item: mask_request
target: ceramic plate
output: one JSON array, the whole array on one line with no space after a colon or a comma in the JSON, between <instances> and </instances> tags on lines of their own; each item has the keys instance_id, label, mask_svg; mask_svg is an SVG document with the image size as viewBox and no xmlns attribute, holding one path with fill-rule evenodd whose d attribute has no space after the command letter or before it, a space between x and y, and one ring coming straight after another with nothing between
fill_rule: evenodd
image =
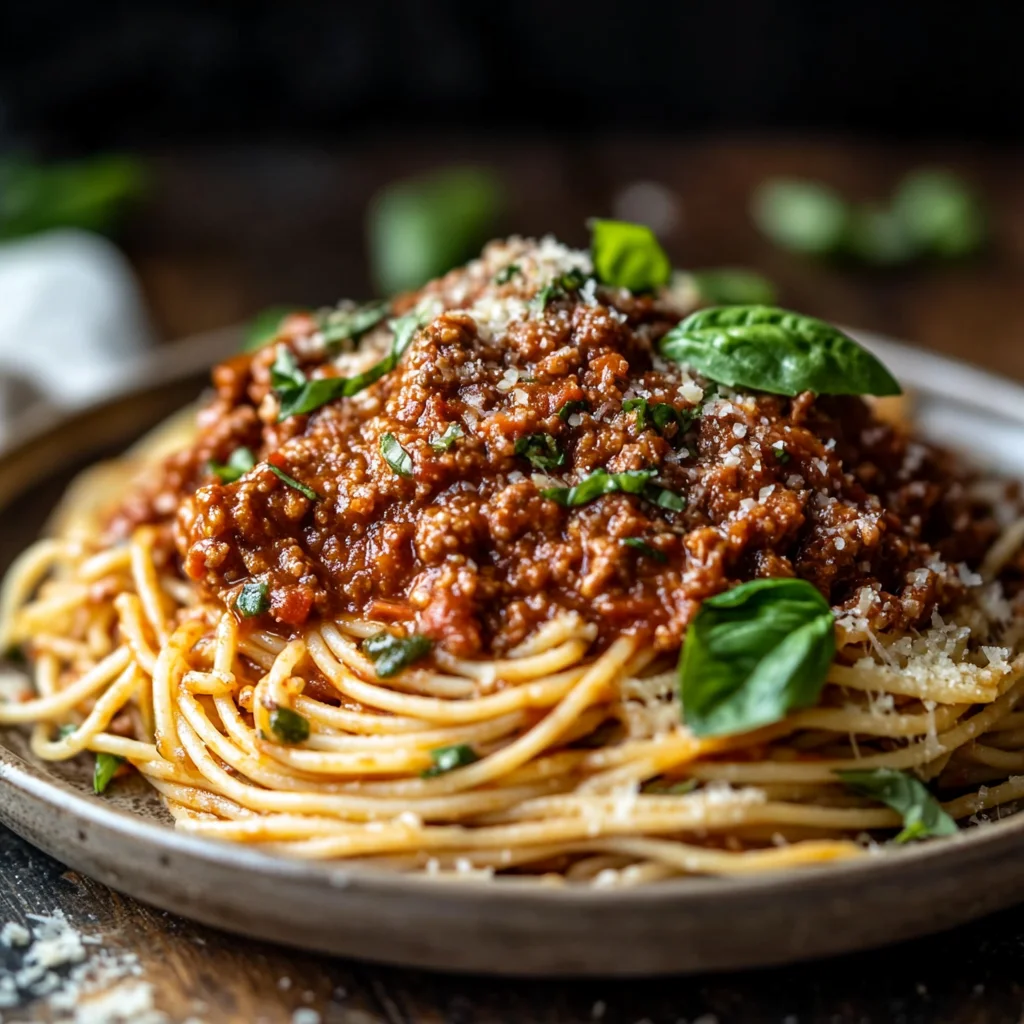
<instances>
[{"instance_id":1,"label":"ceramic plate","mask_svg":"<svg viewBox=\"0 0 1024 1024\"><path fill-rule=\"evenodd\" d=\"M157 798L139 781L97 799L85 764L43 764L32 759L21 731L0 731L0 820L35 845L72 867L151 904L225 929L311 949L410 966L527 975L635 975L748 967L852 951L949 927L1024 898L1024 814L968 830L953 839L888 850L876 856L815 870L741 879L679 879L627 891L578 890L529 881L459 882L394 875L369 869L298 862L175 832ZM132 391L71 417L39 411L22 424L0 461L0 568L31 540L72 474L91 460L124 447L159 419L201 393L208 365L238 347L231 333L191 340L162 352ZM916 418L925 434L1012 474L1024 475L1024 389L959 363L860 334L914 393Z\"/></svg>"}]
</instances>

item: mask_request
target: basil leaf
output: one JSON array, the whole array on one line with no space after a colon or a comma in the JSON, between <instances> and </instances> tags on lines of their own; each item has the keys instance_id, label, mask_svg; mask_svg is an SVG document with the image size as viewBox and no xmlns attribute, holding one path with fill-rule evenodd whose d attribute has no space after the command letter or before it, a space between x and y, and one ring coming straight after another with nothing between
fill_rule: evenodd
<instances>
[{"instance_id":1,"label":"basil leaf","mask_svg":"<svg viewBox=\"0 0 1024 1024\"><path fill-rule=\"evenodd\" d=\"M279 478L290 487L302 494L311 501L315 501L320 500L320 495L314 490L286 473L273 464L268 462L266 464L271 471Z\"/></svg>"},{"instance_id":2,"label":"basil leaf","mask_svg":"<svg viewBox=\"0 0 1024 1024\"><path fill-rule=\"evenodd\" d=\"M659 432L664 433L668 427L674 425L678 428L672 436L672 441L679 441L692 424L701 414L701 408L682 411L667 403L656 403L651 406L646 398L626 399L622 407L625 412L636 412L636 428L641 431L646 430L648 414Z\"/></svg>"},{"instance_id":3,"label":"basil leaf","mask_svg":"<svg viewBox=\"0 0 1024 1024\"><path fill-rule=\"evenodd\" d=\"M754 221L763 234L782 248L804 254L824 255L838 252L845 243L851 211L844 199L836 192L818 183L792 179L775 179L764 182L753 195L751 211Z\"/></svg>"},{"instance_id":4,"label":"basil leaf","mask_svg":"<svg viewBox=\"0 0 1024 1024\"><path fill-rule=\"evenodd\" d=\"M915 839L956 834L958 830L955 820L945 812L939 803L920 780L909 774L890 768L880 768L871 770L838 771L837 776L855 793L884 803L902 815L904 827L893 842L902 843Z\"/></svg>"},{"instance_id":5,"label":"basil leaf","mask_svg":"<svg viewBox=\"0 0 1024 1024\"><path fill-rule=\"evenodd\" d=\"M563 466L566 461L566 455L559 447L557 440L551 434L541 433L536 433L520 437L515 444L515 454L527 458L531 465L540 470L550 470Z\"/></svg>"},{"instance_id":6,"label":"basil leaf","mask_svg":"<svg viewBox=\"0 0 1024 1024\"><path fill-rule=\"evenodd\" d=\"M640 432L646 429L646 420L648 405L648 400L645 398L637 398L624 401L622 407L624 412L636 412L635 420L637 428Z\"/></svg>"},{"instance_id":7,"label":"basil leaf","mask_svg":"<svg viewBox=\"0 0 1024 1024\"><path fill-rule=\"evenodd\" d=\"M653 547L641 538L631 537L622 540L623 545L627 546L636 550L641 554L654 560L663 563L667 562L667 556L661 551Z\"/></svg>"},{"instance_id":8,"label":"basil leaf","mask_svg":"<svg viewBox=\"0 0 1024 1024\"><path fill-rule=\"evenodd\" d=\"M892 201L893 215L900 220L906 233L918 249L941 257L954 258L966 256L978 250L984 244L987 232L986 217L980 200L968 185L951 173L937 170L922 170L907 176L898 187Z\"/></svg>"},{"instance_id":9,"label":"basil leaf","mask_svg":"<svg viewBox=\"0 0 1024 1024\"><path fill-rule=\"evenodd\" d=\"M381 436L379 443L379 449L382 456L393 471L399 476L408 477L413 476L413 461L411 456L402 446L392 433L386 433Z\"/></svg>"},{"instance_id":10,"label":"basil leaf","mask_svg":"<svg viewBox=\"0 0 1024 1024\"><path fill-rule=\"evenodd\" d=\"M779 463L783 465L787 464L791 459L790 453L782 446L777 447L773 445L770 450Z\"/></svg>"},{"instance_id":11,"label":"basil leaf","mask_svg":"<svg viewBox=\"0 0 1024 1024\"><path fill-rule=\"evenodd\" d=\"M762 579L749 582L705 600L688 627L679 662L679 678L684 722L697 737L745 732L782 719L789 711L816 703L835 653L834 616L827 602L811 584L801 579Z\"/></svg>"},{"instance_id":12,"label":"basil leaf","mask_svg":"<svg viewBox=\"0 0 1024 1024\"><path fill-rule=\"evenodd\" d=\"M120 767L126 761L123 757L100 751L96 756L93 778L93 785L94 793L99 795L104 793Z\"/></svg>"},{"instance_id":13,"label":"basil leaf","mask_svg":"<svg viewBox=\"0 0 1024 1024\"><path fill-rule=\"evenodd\" d=\"M419 178L394 183L377 193L370 205L367 222L370 264L373 277L381 293L390 294L416 288L474 255L494 231L504 205L504 188L495 173L483 168L453 167Z\"/></svg>"},{"instance_id":14,"label":"basil leaf","mask_svg":"<svg viewBox=\"0 0 1024 1024\"><path fill-rule=\"evenodd\" d=\"M57 728L57 738L62 739L66 738L76 732L78 727L76 724L68 723L64 723Z\"/></svg>"},{"instance_id":15,"label":"basil leaf","mask_svg":"<svg viewBox=\"0 0 1024 1024\"><path fill-rule=\"evenodd\" d=\"M724 306L698 311L682 321L661 340L661 351L666 357L689 366L718 383L792 396L808 390L819 394L890 395L901 394L900 386L878 359L838 329L823 321L774 307L758 306Z\"/></svg>"},{"instance_id":16,"label":"basil leaf","mask_svg":"<svg viewBox=\"0 0 1024 1024\"><path fill-rule=\"evenodd\" d=\"M516 276L522 273L520 266L516 263L512 263L499 270L493 279L494 284L499 285L503 285L508 283Z\"/></svg>"},{"instance_id":17,"label":"basil leaf","mask_svg":"<svg viewBox=\"0 0 1024 1024\"><path fill-rule=\"evenodd\" d=\"M596 274L602 283L636 292L650 291L669 282L672 272L671 262L651 229L644 225L614 220L590 219L589 224L591 232L591 253Z\"/></svg>"},{"instance_id":18,"label":"basil leaf","mask_svg":"<svg viewBox=\"0 0 1024 1024\"><path fill-rule=\"evenodd\" d=\"M267 612L270 607L268 583L262 582L249 582L244 584L235 602L235 607L243 617L253 617Z\"/></svg>"},{"instance_id":19,"label":"basil leaf","mask_svg":"<svg viewBox=\"0 0 1024 1024\"><path fill-rule=\"evenodd\" d=\"M441 435L437 436L433 436L429 439L429 443L432 449L437 452L444 452L449 451L454 447L456 440L465 435L460 425L456 423L450 423Z\"/></svg>"},{"instance_id":20,"label":"basil leaf","mask_svg":"<svg viewBox=\"0 0 1024 1024\"><path fill-rule=\"evenodd\" d=\"M558 410L556 415L564 422L568 421L569 417L573 414L579 412L586 412L590 410L589 402L585 400L569 400Z\"/></svg>"},{"instance_id":21,"label":"basil leaf","mask_svg":"<svg viewBox=\"0 0 1024 1024\"><path fill-rule=\"evenodd\" d=\"M542 489L540 493L545 497L565 507L574 507L586 504L605 494L617 492L633 494L641 494L655 475L655 470L628 471L610 474L605 469L597 469L579 483L571 487L551 488Z\"/></svg>"},{"instance_id":22,"label":"basil leaf","mask_svg":"<svg viewBox=\"0 0 1024 1024\"><path fill-rule=\"evenodd\" d=\"M292 745L301 743L307 740L310 734L310 722L303 716L288 707L278 707L271 710L269 717L270 726L273 733L281 742Z\"/></svg>"},{"instance_id":23,"label":"basil leaf","mask_svg":"<svg viewBox=\"0 0 1024 1024\"><path fill-rule=\"evenodd\" d=\"M271 377L271 385L274 390L279 392L301 387L307 383L307 378L299 366L293 353L288 347L281 345L275 355L275 359L270 369Z\"/></svg>"},{"instance_id":24,"label":"basil leaf","mask_svg":"<svg viewBox=\"0 0 1024 1024\"><path fill-rule=\"evenodd\" d=\"M681 496L667 489L654 484L648 484L643 491L643 497L647 500L660 507L675 512L682 512L686 506L686 500Z\"/></svg>"},{"instance_id":25,"label":"basil leaf","mask_svg":"<svg viewBox=\"0 0 1024 1024\"><path fill-rule=\"evenodd\" d=\"M298 311L296 307L282 306L273 306L262 311L252 318L245 329L245 334L242 352L254 352L264 347L277 338L285 319L292 314Z\"/></svg>"},{"instance_id":26,"label":"basil leaf","mask_svg":"<svg viewBox=\"0 0 1024 1024\"><path fill-rule=\"evenodd\" d=\"M373 328L387 316L391 305L387 301L367 304L350 309L333 309L319 318L320 329L326 344L331 346L347 340L356 340Z\"/></svg>"},{"instance_id":27,"label":"basil leaf","mask_svg":"<svg viewBox=\"0 0 1024 1024\"><path fill-rule=\"evenodd\" d=\"M226 463L219 463L212 459L208 464L208 468L211 473L216 476L224 483L231 483L237 481L246 473L253 469L256 463L255 455L248 447L239 447L234 450Z\"/></svg>"},{"instance_id":28,"label":"basil leaf","mask_svg":"<svg viewBox=\"0 0 1024 1024\"><path fill-rule=\"evenodd\" d=\"M111 154L67 162L43 163L16 156L0 159L0 238L21 237L60 227L74 227L103 233L111 231L117 224L127 206L146 191L145 167L133 157Z\"/></svg>"},{"instance_id":29,"label":"basil leaf","mask_svg":"<svg viewBox=\"0 0 1024 1024\"><path fill-rule=\"evenodd\" d=\"M568 297L569 292L579 289L586 282L586 277L579 269L573 269L561 275L544 286L530 302L536 310L543 311L552 300Z\"/></svg>"},{"instance_id":30,"label":"basil leaf","mask_svg":"<svg viewBox=\"0 0 1024 1024\"><path fill-rule=\"evenodd\" d=\"M285 359L276 378L272 372L272 383L282 404L278 416L279 422L292 416L311 412L336 399L357 394L395 368L414 338L416 331L429 320L429 312L414 311L388 323L393 332L391 351L388 355L365 371L350 378L332 377L309 380L295 365L295 373Z\"/></svg>"},{"instance_id":31,"label":"basil leaf","mask_svg":"<svg viewBox=\"0 0 1024 1024\"><path fill-rule=\"evenodd\" d=\"M690 272L689 276L699 296L701 304L714 305L747 304L772 305L776 300L776 289L771 281L757 272L740 268L721 268Z\"/></svg>"},{"instance_id":32,"label":"basil leaf","mask_svg":"<svg viewBox=\"0 0 1024 1024\"><path fill-rule=\"evenodd\" d=\"M432 767L422 772L422 777L427 778L434 777L473 763L480 759L472 747L464 744L458 744L434 749L430 752L433 763Z\"/></svg>"},{"instance_id":33,"label":"basil leaf","mask_svg":"<svg viewBox=\"0 0 1024 1024\"><path fill-rule=\"evenodd\" d=\"M363 640L360 645L361 651L374 662L376 674L380 678L390 678L411 664L427 655L433 647L433 641L426 637L418 634L399 636L383 631Z\"/></svg>"},{"instance_id":34,"label":"basil leaf","mask_svg":"<svg viewBox=\"0 0 1024 1024\"><path fill-rule=\"evenodd\" d=\"M846 252L851 256L865 263L878 266L894 266L909 262L917 253L917 246L899 217L895 216L891 210L879 204L867 203L855 207L851 212L845 244Z\"/></svg>"}]
</instances>

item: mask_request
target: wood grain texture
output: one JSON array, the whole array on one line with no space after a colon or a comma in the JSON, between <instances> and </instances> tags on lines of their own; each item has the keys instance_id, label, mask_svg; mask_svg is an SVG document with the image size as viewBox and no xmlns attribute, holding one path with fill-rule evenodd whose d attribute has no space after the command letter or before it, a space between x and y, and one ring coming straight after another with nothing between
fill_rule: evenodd
<instances>
[{"instance_id":1,"label":"wood grain texture","mask_svg":"<svg viewBox=\"0 0 1024 1024\"><path fill-rule=\"evenodd\" d=\"M780 140L510 142L424 139L417 144L385 140L340 152L214 151L193 155L155 154L154 198L125 239L159 328L170 338L233 322L274 301L322 303L344 295L370 295L362 241L362 211L373 190L384 181L446 161L472 159L496 164L513 186L507 227L527 234L553 231L582 244L586 215L611 213L624 185L642 178L667 185L679 204L678 225L666 242L679 266L748 265L765 271L779 283L784 304L856 326L880 330L1024 380L1024 158L1019 154ZM451 977L330 960L228 936L144 907L64 868L0 830L0 919L23 921L26 915L62 909L77 928L137 954L167 1021L242 1024L290 1022L295 1009L313 1008L326 1024L491 1024L586 1024L702 1024L767 1021L789 1024L881 1024L892 1021L1019 1024L1024 1006L1024 917L1013 909L950 934L839 960L764 972L650 981L525 982ZM951 166L967 174L984 192L994 213L994 245L984 258L967 266L890 272L845 270L808 262L775 250L758 237L745 213L749 192L764 176L783 173L819 177L859 198L882 197L906 169L922 164ZM4 1022L48 1020L44 1007L4 1010ZM1 950L5 965L17 963L17 952Z\"/></svg>"}]
</instances>

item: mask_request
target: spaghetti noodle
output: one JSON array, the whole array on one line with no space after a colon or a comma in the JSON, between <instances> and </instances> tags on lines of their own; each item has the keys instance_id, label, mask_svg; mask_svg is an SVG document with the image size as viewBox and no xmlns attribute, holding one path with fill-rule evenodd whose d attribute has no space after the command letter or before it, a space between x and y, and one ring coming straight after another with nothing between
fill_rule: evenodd
<instances>
[{"instance_id":1,"label":"spaghetti noodle","mask_svg":"<svg viewBox=\"0 0 1024 1024\"><path fill-rule=\"evenodd\" d=\"M289 317L271 343L216 370L218 397L205 411L177 418L115 463L89 471L70 491L50 533L11 566L0 606L3 645L23 647L33 666L34 693L0 706L0 722L31 724L33 754L51 762L89 753L136 769L162 796L179 829L309 859L339 859L457 877L525 873L597 885L637 884L682 874L743 874L856 858L909 821L905 809L848 784L845 774L897 770L941 796L945 813L962 821L1024 798L1024 660L1015 584L1023 529L1013 489L982 480L883 421L862 398L758 395L665 363L655 345L686 311L670 285L645 296L595 279L589 257L553 243L493 244L480 260L392 306ZM689 728L679 697L677 655L704 602L748 579L808 579L831 605L837 651L816 699L751 728L708 734Z\"/></svg>"}]
</instances>

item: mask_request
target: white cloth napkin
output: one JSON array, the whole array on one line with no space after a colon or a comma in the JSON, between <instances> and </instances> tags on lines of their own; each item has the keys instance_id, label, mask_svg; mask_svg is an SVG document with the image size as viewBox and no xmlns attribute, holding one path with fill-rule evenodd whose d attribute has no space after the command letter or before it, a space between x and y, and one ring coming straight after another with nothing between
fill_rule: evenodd
<instances>
[{"instance_id":1,"label":"white cloth napkin","mask_svg":"<svg viewBox=\"0 0 1024 1024\"><path fill-rule=\"evenodd\" d=\"M79 230L54 230L34 237L0 243L0 442L8 435L13 420L29 408L43 403L67 409L84 405L118 389L134 371L140 358L154 341L132 270L119 250L103 237Z\"/></svg>"}]
</instances>

